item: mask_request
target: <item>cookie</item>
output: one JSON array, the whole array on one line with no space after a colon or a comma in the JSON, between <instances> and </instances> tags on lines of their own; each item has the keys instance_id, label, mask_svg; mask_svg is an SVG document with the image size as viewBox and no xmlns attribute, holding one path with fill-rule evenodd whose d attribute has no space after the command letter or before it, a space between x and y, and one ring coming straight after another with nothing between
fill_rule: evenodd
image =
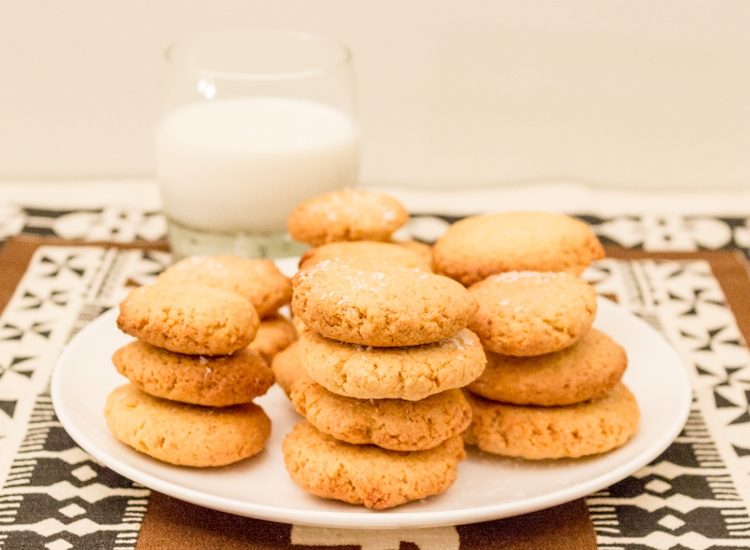
<instances>
[{"instance_id":1,"label":"cookie","mask_svg":"<svg viewBox=\"0 0 750 550\"><path fill-rule=\"evenodd\" d=\"M273 261L267 259L247 258L232 256L193 256L182 260L172 265L159 275L156 282L172 284L198 284L235 292L249 300L253 305L261 318L271 315L283 305L289 303L291 296L291 281L281 273Z\"/></svg>"},{"instance_id":2,"label":"cookie","mask_svg":"<svg viewBox=\"0 0 750 550\"><path fill-rule=\"evenodd\" d=\"M318 430L339 440L354 444L373 444L386 449L401 451L415 451L433 448L449 438L460 434L471 424L471 407L460 390L454 389L431 396L419 401L408 401L397 399L355 399L334 394L308 378L303 378L296 382L291 392L291 399L297 412L308 420Z\"/></svg>"},{"instance_id":3,"label":"cookie","mask_svg":"<svg viewBox=\"0 0 750 550\"><path fill-rule=\"evenodd\" d=\"M344 342L381 347L417 345L440 341L465 328L477 307L474 300L465 288L449 278L398 266L386 266L378 262L362 260L325 260L299 272L293 279L294 290L292 308L295 315L300 317L308 328L330 338Z\"/></svg>"},{"instance_id":4,"label":"cookie","mask_svg":"<svg viewBox=\"0 0 750 550\"><path fill-rule=\"evenodd\" d=\"M469 327L476 332L486 349L499 354L515 356L532 356L558 351L572 345L589 331L597 311L596 295L593 287L583 280L569 273L535 272L509 272L491 276L485 280L470 287L469 291L479 305Z\"/></svg>"},{"instance_id":5,"label":"cookie","mask_svg":"<svg viewBox=\"0 0 750 550\"><path fill-rule=\"evenodd\" d=\"M451 225L435 244L433 251L434 269L469 286L493 274L509 271L564 271L579 275L591 262L605 257L603 247L589 226L582 222L566 215L540 212L506 212L466 218Z\"/></svg>"},{"instance_id":6,"label":"cookie","mask_svg":"<svg viewBox=\"0 0 750 550\"><path fill-rule=\"evenodd\" d=\"M640 415L635 396L621 382L600 398L577 404L559 407L544 407L522 406L499 403L466 393L473 409L473 422L466 436L467 443L477 445L481 450L504 456L534 459L572 458L607 452L623 445L636 433Z\"/></svg>"},{"instance_id":7,"label":"cookie","mask_svg":"<svg viewBox=\"0 0 750 550\"><path fill-rule=\"evenodd\" d=\"M421 257L426 264L430 266L430 270L432 271L432 246L412 239L405 240L392 240L391 243L400 246L417 254Z\"/></svg>"},{"instance_id":8,"label":"cookie","mask_svg":"<svg viewBox=\"0 0 750 550\"><path fill-rule=\"evenodd\" d=\"M256 334L259 324L259 318L253 306L245 299L233 292L204 286L155 284L133 289L121 304L117 324L122 331L155 346L179 353L198 355L227 355L247 346Z\"/></svg>"},{"instance_id":9,"label":"cookie","mask_svg":"<svg viewBox=\"0 0 750 550\"><path fill-rule=\"evenodd\" d=\"M105 407L105 418L109 429L116 438L127 445L158 460L176 465L199 467L224 466L255 455L262 450L270 434L271 422L260 406L251 403L221 408L202 407L174 402L153 397L128 384L116 389L108 396Z\"/></svg>"},{"instance_id":10,"label":"cookie","mask_svg":"<svg viewBox=\"0 0 750 550\"><path fill-rule=\"evenodd\" d=\"M283 444L283 452L286 468L294 482L306 491L320 497L339 500L353 504L362 504L368 508L382 510L445 492L455 480L458 464L466 457L461 436L454 436L436 447L425 451L402 452L385 450L375 446L365 445L353 445L339 441L318 431L306 421L301 421L286 437Z\"/></svg>"},{"instance_id":11,"label":"cookie","mask_svg":"<svg viewBox=\"0 0 750 550\"><path fill-rule=\"evenodd\" d=\"M118 349L111 358L119 373L128 378L135 387L153 396L180 402L206 406L220 407L250 402L254 398L266 393L274 381L273 373L265 360L259 352L244 348L231 355L211 357L179 354L158 348L141 341L135 341Z\"/></svg>"},{"instance_id":12,"label":"cookie","mask_svg":"<svg viewBox=\"0 0 750 550\"><path fill-rule=\"evenodd\" d=\"M277 353L290 345L296 338L296 332L294 327L290 321L281 315L275 314L261 320L257 333L253 341L250 343L249 348L260 352L269 363Z\"/></svg>"},{"instance_id":13,"label":"cookie","mask_svg":"<svg viewBox=\"0 0 750 550\"><path fill-rule=\"evenodd\" d=\"M303 378L308 378L299 361L298 342L292 342L287 348L276 354L272 361L271 366L276 382L282 389L287 396L290 396L293 385L299 380Z\"/></svg>"},{"instance_id":14,"label":"cookie","mask_svg":"<svg viewBox=\"0 0 750 550\"><path fill-rule=\"evenodd\" d=\"M304 370L310 377L330 391L340 395L362 399L402 399L412 401L420 400L437 393L467 385L482 373L486 360L484 352L477 336L466 328L438 343L420 346L392 348L375 348L346 344L325 338L311 331L304 332L298 341L299 359Z\"/></svg>"},{"instance_id":15,"label":"cookie","mask_svg":"<svg viewBox=\"0 0 750 550\"><path fill-rule=\"evenodd\" d=\"M391 234L406 223L409 217L408 212L397 200L383 193L362 189L345 189L316 196L301 203L293 209L288 219L288 230L293 239L314 246L340 241L357 241L361 240L388 241Z\"/></svg>"},{"instance_id":16,"label":"cookie","mask_svg":"<svg viewBox=\"0 0 750 550\"><path fill-rule=\"evenodd\" d=\"M306 268L327 259L366 259L379 261L387 265L395 265L431 272L431 264L429 260L425 260L424 256L410 250L406 247L390 243L371 241L354 241L350 242L337 242L326 244L309 250L301 257L300 268Z\"/></svg>"},{"instance_id":17,"label":"cookie","mask_svg":"<svg viewBox=\"0 0 750 550\"><path fill-rule=\"evenodd\" d=\"M579 342L561 351L533 357L510 357L487 352L487 365L481 376L469 385L467 389L485 398L513 404L551 406L572 404L598 397L606 393L620 381L628 365L625 350L607 335L592 328Z\"/></svg>"}]
</instances>

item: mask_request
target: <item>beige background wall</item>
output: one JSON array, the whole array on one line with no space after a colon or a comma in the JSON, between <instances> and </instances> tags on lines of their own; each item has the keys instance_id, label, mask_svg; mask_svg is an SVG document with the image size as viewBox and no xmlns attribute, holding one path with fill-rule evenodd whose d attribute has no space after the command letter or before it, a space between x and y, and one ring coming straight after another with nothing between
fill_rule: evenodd
<instances>
[{"instance_id":1,"label":"beige background wall","mask_svg":"<svg viewBox=\"0 0 750 550\"><path fill-rule=\"evenodd\" d=\"M153 168L150 134L157 108L161 50L172 40L200 29L245 26L268 26L307 29L334 35L352 45L358 70L361 121L365 134L362 180L369 183L462 185L568 180L617 185L702 187L711 186L750 186L750 6L746 0L621 0L512 1L382 0L375 2L344 0L218 0L189 2L132 0L0 0L0 179L149 176Z\"/></svg>"}]
</instances>

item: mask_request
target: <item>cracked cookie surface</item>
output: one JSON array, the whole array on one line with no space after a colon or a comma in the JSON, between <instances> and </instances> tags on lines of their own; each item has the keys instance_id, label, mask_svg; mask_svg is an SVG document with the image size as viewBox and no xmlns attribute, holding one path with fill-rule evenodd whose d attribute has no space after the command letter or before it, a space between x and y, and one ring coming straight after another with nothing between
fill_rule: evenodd
<instances>
[{"instance_id":1,"label":"cracked cookie surface","mask_svg":"<svg viewBox=\"0 0 750 550\"><path fill-rule=\"evenodd\" d=\"M286 468L293 480L304 490L319 497L339 500L353 504L360 504L373 509L386 509L445 492L455 480L458 464L466 457L461 437L456 435L430 450L405 452L391 451L368 445L353 445L339 441L318 431L306 421L301 421L286 437L283 444L283 452Z\"/></svg>"},{"instance_id":2,"label":"cracked cookie surface","mask_svg":"<svg viewBox=\"0 0 750 550\"><path fill-rule=\"evenodd\" d=\"M339 440L354 444L373 444L386 449L401 451L427 450L434 447L451 437L461 434L471 424L471 407L461 391L456 389L443 392L418 401L409 401L397 399L357 399L334 394L308 378L296 381L291 392L291 399L297 412L308 420L318 430Z\"/></svg>"},{"instance_id":3,"label":"cracked cookie surface","mask_svg":"<svg viewBox=\"0 0 750 550\"><path fill-rule=\"evenodd\" d=\"M362 189L345 189L315 196L297 205L289 216L287 225L290 235L296 240L314 246L319 246L330 242L367 240L378 241L388 241L392 233L405 224L410 216L401 203L393 197L377 191Z\"/></svg>"},{"instance_id":4,"label":"cracked cookie surface","mask_svg":"<svg viewBox=\"0 0 750 550\"><path fill-rule=\"evenodd\" d=\"M252 304L234 292L197 285L179 285L155 284L136 288L121 302L117 325L124 332L157 347L180 353L195 355L227 355L247 346L254 337L259 325L259 318Z\"/></svg>"},{"instance_id":5,"label":"cracked cookie surface","mask_svg":"<svg viewBox=\"0 0 750 550\"><path fill-rule=\"evenodd\" d=\"M467 385L482 373L486 362L484 351L477 336L468 329L463 329L451 337L437 343L419 346L391 348L373 348L347 344L328 339L310 331L303 333L298 341L298 357L304 371L315 381L330 391L344 396L366 399L401 399L416 401L437 393Z\"/></svg>"},{"instance_id":6,"label":"cracked cookie surface","mask_svg":"<svg viewBox=\"0 0 750 550\"><path fill-rule=\"evenodd\" d=\"M605 395L597 399L577 404L558 407L519 406L495 402L467 393L473 412L472 426L464 433L467 444L477 445L483 451L504 456L532 459L574 458L606 452L623 445L637 432L640 414L634 395L621 382Z\"/></svg>"},{"instance_id":7,"label":"cracked cookie surface","mask_svg":"<svg viewBox=\"0 0 750 550\"><path fill-rule=\"evenodd\" d=\"M595 291L591 285L576 276L562 272L526 272L510 272L494 275L470 287L469 291L478 303L478 309L469 326L476 332L485 348L498 354L516 356L534 356L558 351L572 345L588 332L593 322L597 308Z\"/></svg>"},{"instance_id":8,"label":"cracked cookie surface","mask_svg":"<svg viewBox=\"0 0 750 550\"><path fill-rule=\"evenodd\" d=\"M184 466L202 467L223 466L253 456L262 450L270 434L271 424L269 418L260 407L252 403L220 408L201 407L155 398L128 384L117 388L107 397L104 414L108 428L117 439L138 451L167 463Z\"/></svg>"},{"instance_id":9,"label":"cracked cookie surface","mask_svg":"<svg viewBox=\"0 0 750 550\"><path fill-rule=\"evenodd\" d=\"M171 400L198 405L220 407L250 402L254 398L266 393L274 381L273 372L259 352L244 348L231 355L210 357L179 354L154 347L144 342L136 341L122 347L115 352L112 359L117 371L130 380L135 387L151 395Z\"/></svg>"},{"instance_id":10,"label":"cracked cookie surface","mask_svg":"<svg viewBox=\"0 0 750 550\"><path fill-rule=\"evenodd\" d=\"M250 301L261 318L272 315L281 306L289 303L291 296L291 280L281 273L273 261L267 259L245 258L234 256L192 256L184 259L172 265L159 275L156 282L168 284L190 284L201 285L235 292Z\"/></svg>"},{"instance_id":11,"label":"cracked cookie surface","mask_svg":"<svg viewBox=\"0 0 750 550\"><path fill-rule=\"evenodd\" d=\"M595 398L607 392L620 381L627 367L627 357L624 349L607 335L593 328L575 344L557 352L531 357L513 357L487 352L487 365L482 375L466 388L472 392L488 399L512 404L552 406L572 404Z\"/></svg>"},{"instance_id":12,"label":"cracked cookie surface","mask_svg":"<svg viewBox=\"0 0 750 550\"><path fill-rule=\"evenodd\" d=\"M375 260L325 260L299 272L293 279L294 291L292 301L292 310L308 328L329 338L349 343L382 347L411 346L435 342L448 338L466 326L477 308L475 301L465 288L449 278L398 266L385 266Z\"/></svg>"},{"instance_id":13,"label":"cracked cookie surface","mask_svg":"<svg viewBox=\"0 0 750 550\"><path fill-rule=\"evenodd\" d=\"M509 271L564 271L579 275L591 262L604 257L604 249L591 228L583 222L566 215L542 212L504 212L466 218L451 225L432 248L435 271L449 276L469 286L493 274Z\"/></svg>"}]
</instances>

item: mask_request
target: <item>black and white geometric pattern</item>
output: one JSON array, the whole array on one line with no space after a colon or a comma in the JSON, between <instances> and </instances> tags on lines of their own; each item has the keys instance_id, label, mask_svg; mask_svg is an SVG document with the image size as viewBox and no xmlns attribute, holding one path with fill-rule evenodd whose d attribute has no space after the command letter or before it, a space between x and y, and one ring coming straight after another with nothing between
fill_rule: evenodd
<instances>
[{"instance_id":1,"label":"black and white geometric pattern","mask_svg":"<svg viewBox=\"0 0 750 550\"><path fill-rule=\"evenodd\" d=\"M603 260L587 271L586 276L599 292L614 295L618 302L643 318L664 334L690 368L694 398L691 414L683 431L674 443L656 460L626 479L586 499L602 550L653 548L660 549L750 548L750 455L746 448L750 442L749 396L750 392L750 356L721 290L707 262L633 261Z\"/></svg>"},{"instance_id":2,"label":"black and white geometric pattern","mask_svg":"<svg viewBox=\"0 0 750 550\"><path fill-rule=\"evenodd\" d=\"M150 492L98 464L71 441L53 414L48 391L49 372L68 339L103 310L119 302L129 282L147 283L170 261L167 253L62 246L40 248L0 319L0 548L46 548L53 550L72 548L134 548ZM587 498L600 549L750 549L750 357L716 279L705 262L668 262L603 260L585 274L601 294L613 295L619 302L664 333L691 370L695 400L688 423L674 444L651 464L625 480ZM750 249L750 219L728 218L624 216L610 219L585 217L604 241L647 250L688 250L728 248ZM113 208L69 211L0 206L0 240L20 232L77 239L129 241L162 239L166 233L160 214ZM408 229L416 238L431 241L446 227L446 218L423 216L413 218Z\"/></svg>"},{"instance_id":3,"label":"black and white geometric pattern","mask_svg":"<svg viewBox=\"0 0 750 550\"><path fill-rule=\"evenodd\" d=\"M0 489L0 548L46 548L50 550L63 550L76 547L125 549L134 547L150 492L97 463L74 443L59 423L52 408L48 386L52 367L63 346L75 333L103 311L117 304L123 297L129 283L143 284L152 280L168 263L169 255L161 252L129 251L96 247L60 247L48 246L37 250L13 297L0 317Z\"/></svg>"}]
</instances>

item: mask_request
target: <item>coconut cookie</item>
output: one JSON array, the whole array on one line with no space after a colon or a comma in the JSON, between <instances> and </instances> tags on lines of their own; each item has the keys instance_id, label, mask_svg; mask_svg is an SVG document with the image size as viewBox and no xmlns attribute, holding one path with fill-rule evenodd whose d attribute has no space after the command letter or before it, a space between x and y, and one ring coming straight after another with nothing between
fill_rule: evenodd
<instances>
[{"instance_id":1,"label":"coconut cookie","mask_svg":"<svg viewBox=\"0 0 750 550\"><path fill-rule=\"evenodd\" d=\"M297 412L320 431L342 441L353 444L373 444L386 449L401 451L413 451L433 448L449 438L460 434L471 424L471 407L460 390L449 390L418 401L408 401L397 399L355 399L335 394L309 379L303 379L296 382L291 392L291 399Z\"/></svg>"},{"instance_id":2,"label":"coconut cookie","mask_svg":"<svg viewBox=\"0 0 750 550\"><path fill-rule=\"evenodd\" d=\"M449 278L398 266L386 266L378 262L359 260L325 260L299 272L293 279L294 291L292 303L293 312L311 330L338 341L371 346L410 346L435 342L448 338L466 326L476 310L475 301L464 287Z\"/></svg>"},{"instance_id":3,"label":"coconut cookie","mask_svg":"<svg viewBox=\"0 0 750 550\"><path fill-rule=\"evenodd\" d=\"M467 443L476 445L482 450L499 455L532 459L574 458L607 452L625 444L636 433L640 414L635 397L621 382L605 395L597 399L563 407L540 407L509 405L491 401L466 393L473 407L473 421L466 438Z\"/></svg>"},{"instance_id":4,"label":"coconut cookie","mask_svg":"<svg viewBox=\"0 0 750 550\"><path fill-rule=\"evenodd\" d=\"M275 314L261 320L256 336L248 348L259 351L265 359L270 362L277 353L289 346L292 342L296 340L296 332L292 322L281 315Z\"/></svg>"},{"instance_id":5,"label":"coconut cookie","mask_svg":"<svg viewBox=\"0 0 750 550\"><path fill-rule=\"evenodd\" d=\"M302 256L300 263L300 268L308 267L327 259L363 259L379 261L387 265L395 265L431 272L431 263L421 255L401 245L389 243L370 241L353 241L351 242L336 242L327 244L311 249Z\"/></svg>"},{"instance_id":6,"label":"coconut cookie","mask_svg":"<svg viewBox=\"0 0 750 550\"><path fill-rule=\"evenodd\" d=\"M597 307L595 291L591 285L576 276L566 273L538 272L523 271L498 274L472 286L469 291L479 305L469 327L476 332L486 349L496 353L515 356L533 356L561 350L573 344L589 331L595 316Z\"/></svg>"},{"instance_id":7,"label":"coconut cookie","mask_svg":"<svg viewBox=\"0 0 750 550\"><path fill-rule=\"evenodd\" d=\"M309 330L302 334L298 342L299 360L305 372L315 381L336 394L363 399L382 399L386 398L416 401L437 393L467 385L482 373L487 360L478 337L466 328L454 335L438 343L419 346L391 348L372 348L346 344L325 338Z\"/></svg>"},{"instance_id":8,"label":"coconut cookie","mask_svg":"<svg viewBox=\"0 0 750 550\"><path fill-rule=\"evenodd\" d=\"M151 395L171 400L198 405L220 407L250 402L254 398L266 393L274 381L273 373L265 360L259 352L245 348L231 355L210 357L178 354L154 347L144 342L135 341L117 350L111 358L117 370L139 389Z\"/></svg>"},{"instance_id":9,"label":"coconut cookie","mask_svg":"<svg viewBox=\"0 0 750 550\"><path fill-rule=\"evenodd\" d=\"M289 234L296 240L314 246L340 241L357 241L361 240L388 241L391 234L406 223L409 217L408 212L397 200L385 194L375 191L359 189L346 189L316 196L301 203L295 207L288 219Z\"/></svg>"},{"instance_id":10,"label":"coconut cookie","mask_svg":"<svg viewBox=\"0 0 750 550\"><path fill-rule=\"evenodd\" d=\"M300 363L298 351L298 342L293 342L292 344L274 356L271 366L276 382L282 389L287 396L290 396L294 384L299 380L308 377Z\"/></svg>"},{"instance_id":11,"label":"coconut cookie","mask_svg":"<svg viewBox=\"0 0 750 550\"><path fill-rule=\"evenodd\" d=\"M184 404L152 397L129 384L116 389L108 396L105 407L105 418L109 429L116 438L137 450L161 461L176 465L200 467L223 466L253 456L262 450L270 434L271 422L261 408L251 403L221 408L210 408Z\"/></svg>"},{"instance_id":12,"label":"coconut cookie","mask_svg":"<svg viewBox=\"0 0 750 550\"><path fill-rule=\"evenodd\" d=\"M234 292L204 286L155 284L137 288L130 292L121 304L117 324L122 331L155 346L179 353L198 355L226 355L246 347L254 337L259 325L259 318L252 304Z\"/></svg>"},{"instance_id":13,"label":"coconut cookie","mask_svg":"<svg viewBox=\"0 0 750 550\"><path fill-rule=\"evenodd\" d=\"M386 509L441 493L447 490L456 478L458 464L466 457L461 436L454 436L431 450L404 452L390 451L367 445L353 445L339 441L318 431L304 420L296 426L283 442L283 453L286 467L293 480L306 491L320 497L358 504L374 509Z\"/></svg>"},{"instance_id":14,"label":"coconut cookie","mask_svg":"<svg viewBox=\"0 0 750 550\"><path fill-rule=\"evenodd\" d=\"M620 381L627 367L627 358L624 349L607 335L592 328L579 342L558 352L532 357L510 357L487 352L487 365L482 375L467 387L470 391L488 399L512 404L549 406L573 404L601 396L606 393Z\"/></svg>"},{"instance_id":15,"label":"coconut cookie","mask_svg":"<svg viewBox=\"0 0 750 550\"><path fill-rule=\"evenodd\" d=\"M291 281L283 275L272 261L267 259L244 258L233 256L193 256L177 262L159 275L156 282L172 284L196 284L236 292L250 301L261 318L271 315L282 305L289 303L291 296Z\"/></svg>"},{"instance_id":16,"label":"coconut cookie","mask_svg":"<svg viewBox=\"0 0 750 550\"><path fill-rule=\"evenodd\" d=\"M433 250L434 267L437 272L447 275L469 286L493 274L508 271L564 271L579 275L591 262L604 257L604 250L596 236L587 224L566 215L540 212L506 212L466 218L453 224L436 243Z\"/></svg>"}]
</instances>

